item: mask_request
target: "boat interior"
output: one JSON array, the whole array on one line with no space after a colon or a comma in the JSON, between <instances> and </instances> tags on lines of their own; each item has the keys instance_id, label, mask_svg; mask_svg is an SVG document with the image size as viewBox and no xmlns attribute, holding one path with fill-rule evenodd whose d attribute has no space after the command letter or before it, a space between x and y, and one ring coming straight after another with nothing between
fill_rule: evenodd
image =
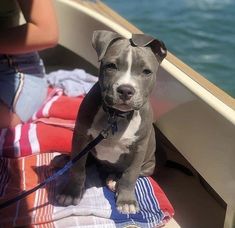
<instances>
[{"instance_id":1,"label":"boat interior","mask_svg":"<svg viewBox=\"0 0 235 228\"><path fill-rule=\"evenodd\" d=\"M175 216L165 227L199 228L208 228L235 227L235 199L234 195L235 185L235 168L234 164L235 156L235 142L234 138L235 132L235 103L233 99L205 79L200 75L171 54L169 49L168 57L162 63L158 74L156 86L151 99L154 111L157 146L156 154L157 158L157 165L154 177L166 194L175 209ZM116 31L126 37L130 37L132 33L140 33L142 32L101 2L73 0L68 1L58 0L55 3L59 20L60 30L60 40L58 46L49 50L40 53L46 65L46 71L50 72L59 69L68 69L81 68L94 75L98 75L98 64L96 54L91 45L92 31L100 29Z\"/></svg>"}]
</instances>

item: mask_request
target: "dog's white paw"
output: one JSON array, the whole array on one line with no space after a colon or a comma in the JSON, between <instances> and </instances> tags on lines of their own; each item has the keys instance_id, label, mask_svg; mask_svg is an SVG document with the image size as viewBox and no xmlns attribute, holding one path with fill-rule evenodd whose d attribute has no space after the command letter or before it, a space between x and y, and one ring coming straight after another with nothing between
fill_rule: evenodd
<instances>
[{"instance_id":1,"label":"dog's white paw","mask_svg":"<svg viewBox=\"0 0 235 228\"><path fill-rule=\"evenodd\" d=\"M136 199L135 192L133 191L129 191L118 189L117 192L118 192L117 196L116 205L118 211L123 214L135 214L139 212L139 208L138 203Z\"/></svg>"},{"instance_id":2,"label":"dog's white paw","mask_svg":"<svg viewBox=\"0 0 235 228\"><path fill-rule=\"evenodd\" d=\"M120 213L125 214L135 214L139 212L139 207L135 204L129 204L125 203L127 204L119 204L117 207L117 209Z\"/></svg>"}]
</instances>

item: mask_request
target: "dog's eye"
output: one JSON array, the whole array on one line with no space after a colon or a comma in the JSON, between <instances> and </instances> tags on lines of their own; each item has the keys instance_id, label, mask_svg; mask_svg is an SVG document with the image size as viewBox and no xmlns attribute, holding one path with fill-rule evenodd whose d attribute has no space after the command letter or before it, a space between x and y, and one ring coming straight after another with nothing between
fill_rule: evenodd
<instances>
[{"instance_id":1,"label":"dog's eye","mask_svg":"<svg viewBox=\"0 0 235 228\"><path fill-rule=\"evenodd\" d=\"M152 72L152 71L148 69L144 69L143 72L144 75L148 76L153 73Z\"/></svg>"},{"instance_id":2,"label":"dog's eye","mask_svg":"<svg viewBox=\"0 0 235 228\"><path fill-rule=\"evenodd\" d=\"M105 64L104 68L107 70L117 70L117 67L115 63L108 63L106 64Z\"/></svg>"}]
</instances>

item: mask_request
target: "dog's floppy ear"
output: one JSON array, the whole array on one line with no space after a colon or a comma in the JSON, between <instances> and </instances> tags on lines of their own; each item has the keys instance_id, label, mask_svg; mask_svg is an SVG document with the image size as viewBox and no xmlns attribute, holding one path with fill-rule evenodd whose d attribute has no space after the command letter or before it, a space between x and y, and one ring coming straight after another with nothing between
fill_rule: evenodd
<instances>
[{"instance_id":1,"label":"dog's floppy ear","mask_svg":"<svg viewBox=\"0 0 235 228\"><path fill-rule=\"evenodd\" d=\"M142 34L133 34L131 40L132 44L136 46L140 46L144 47L147 46L151 47L151 48L153 52L156 56L158 61L161 63L164 58L165 58L167 54L167 50L165 44L161 41L154 38L148 35Z\"/></svg>"},{"instance_id":2,"label":"dog's floppy ear","mask_svg":"<svg viewBox=\"0 0 235 228\"><path fill-rule=\"evenodd\" d=\"M103 30L97 30L93 32L92 43L92 45L96 51L98 56L99 61L103 58L105 54L108 47L114 42L119 39L122 39L123 37L117 33L109 31Z\"/></svg>"}]
</instances>

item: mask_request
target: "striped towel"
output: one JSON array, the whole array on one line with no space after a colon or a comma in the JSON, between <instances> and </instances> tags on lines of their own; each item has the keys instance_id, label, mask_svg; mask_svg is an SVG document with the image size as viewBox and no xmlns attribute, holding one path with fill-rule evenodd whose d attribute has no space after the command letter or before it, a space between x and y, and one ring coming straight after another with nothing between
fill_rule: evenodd
<instances>
[{"instance_id":1,"label":"striped towel","mask_svg":"<svg viewBox=\"0 0 235 228\"><path fill-rule=\"evenodd\" d=\"M50 89L48 97L42 107L35 113L30 121L26 123L17 125L14 129L0 129L0 156L11 158L18 158L35 154L55 151L63 153L69 153L71 150L71 143L74 125L78 110L84 96L74 97L69 97L63 94L63 89Z\"/></svg>"},{"instance_id":2,"label":"striped towel","mask_svg":"<svg viewBox=\"0 0 235 228\"><path fill-rule=\"evenodd\" d=\"M102 185L99 175L95 167L90 167L87 177L86 186L86 190L80 204L76 206L60 207L55 202L55 194L56 185L67 178L66 174L54 182L50 183L44 188L38 190L26 198L8 207L0 212L0 227L28 226L35 227L76 227L87 228L96 227L100 228L107 227L123 227L131 224L135 224L142 228L153 227L158 227L164 224L173 216L174 212L170 203L164 193L158 185L152 178L148 177L139 178L136 184L135 190L140 209L140 213L127 215L121 214L116 210L115 201L115 194L106 187ZM24 190L28 190L52 174L50 163L51 159L59 153L45 153L16 159L1 158L0 163L0 203L15 196Z\"/></svg>"}]
</instances>

